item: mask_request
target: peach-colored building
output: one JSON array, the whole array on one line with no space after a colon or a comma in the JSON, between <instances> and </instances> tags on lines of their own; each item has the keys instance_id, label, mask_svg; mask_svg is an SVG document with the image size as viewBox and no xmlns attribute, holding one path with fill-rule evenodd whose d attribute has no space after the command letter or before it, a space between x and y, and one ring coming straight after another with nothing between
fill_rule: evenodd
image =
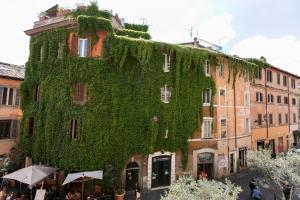
<instances>
[{"instance_id":1,"label":"peach-colored building","mask_svg":"<svg viewBox=\"0 0 300 200\"><path fill-rule=\"evenodd\" d=\"M22 112L20 108L20 94L19 92L20 86L24 78L24 66L19 66L0 62L0 155L2 160L17 143L19 134L19 123L22 116Z\"/></svg>"},{"instance_id":2,"label":"peach-colored building","mask_svg":"<svg viewBox=\"0 0 300 200\"><path fill-rule=\"evenodd\" d=\"M293 74L272 66L260 70L256 78L255 83L251 84L251 102L252 148L257 149L260 147L264 148L265 147L270 146L274 153L285 151L290 148L293 142L293 131L298 130L298 109L297 92L299 77Z\"/></svg>"}]
</instances>

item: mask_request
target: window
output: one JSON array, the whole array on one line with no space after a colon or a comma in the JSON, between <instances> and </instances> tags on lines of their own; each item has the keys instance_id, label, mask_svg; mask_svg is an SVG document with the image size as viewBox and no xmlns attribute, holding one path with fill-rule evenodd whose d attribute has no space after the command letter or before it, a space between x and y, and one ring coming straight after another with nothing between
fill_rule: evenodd
<instances>
[{"instance_id":1,"label":"window","mask_svg":"<svg viewBox=\"0 0 300 200\"><path fill-rule=\"evenodd\" d=\"M226 119L221 119L221 126L224 126L222 127L226 126L227 122L226 124Z\"/></svg>"},{"instance_id":2,"label":"window","mask_svg":"<svg viewBox=\"0 0 300 200\"><path fill-rule=\"evenodd\" d=\"M0 104L3 105L19 105L20 98L19 93L19 89L15 88L12 88L0 87Z\"/></svg>"},{"instance_id":3,"label":"window","mask_svg":"<svg viewBox=\"0 0 300 200\"><path fill-rule=\"evenodd\" d=\"M285 119L287 125L288 122L289 124L289 115L287 113L285 116L286 121Z\"/></svg>"},{"instance_id":4,"label":"window","mask_svg":"<svg viewBox=\"0 0 300 200\"><path fill-rule=\"evenodd\" d=\"M227 131L226 130L222 130L221 133L221 138L226 138L227 136Z\"/></svg>"},{"instance_id":5,"label":"window","mask_svg":"<svg viewBox=\"0 0 300 200\"><path fill-rule=\"evenodd\" d=\"M245 123L245 133L248 134L250 133L250 122L249 118L246 118Z\"/></svg>"},{"instance_id":6,"label":"window","mask_svg":"<svg viewBox=\"0 0 300 200\"><path fill-rule=\"evenodd\" d=\"M285 76L283 76L283 86L287 86L287 77Z\"/></svg>"},{"instance_id":7,"label":"window","mask_svg":"<svg viewBox=\"0 0 300 200\"><path fill-rule=\"evenodd\" d=\"M294 98L292 98L292 105L296 105L296 99Z\"/></svg>"},{"instance_id":8,"label":"window","mask_svg":"<svg viewBox=\"0 0 300 200\"><path fill-rule=\"evenodd\" d=\"M89 53L89 40L85 38L80 38L79 41L78 55L81 57L87 57Z\"/></svg>"},{"instance_id":9,"label":"window","mask_svg":"<svg viewBox=\"0 0 300 200\"><path fill-rule=\"evenodd\" d=\"M203 119L202 130L202 138L212 138L212 119Z\"/></svg>"},{"instance_id":10,"label":"window","mask_svg":"<svg viewBox=\"0 0 300 200\"><path fill-rule=\"evenodd\" d=\"M35 101L39 101L40 99L40 85L39 84L35 84L35 88L34 99Z\"/></svg>"},{"instance_id":11,"label":"window","mask_svg":"<svg viewBox=\"0 0 300 200\"><path fill-rule=\"evenodd\" d=\"M71 140L76 140L78 139L77 124L78 126L77 119L72 119L70 123L69 136Z\"/></svg>"},{"instance_id":12,"label":"window","mask_svg":"<svg viewBox=\"0 0 300 200\"><path fill-rule=\"evenodd\" d=\"M259 92L257 92L256 95L256 101L259 102L263 102L263 94Z\"/></svg>"},{"instance_id":13,"label":"window","mask_svg":"<svg viewBox=\"0 0 300 200\"><path fill-rule=\"evenodd\" d=\"M278 122L280 126L282 123L282 117L281 113L279 114L278 115Z\"/></svg>"},{"instance_id":14,"label":"window","mask_svg":"<svg viewBox=\"0 0 300 200\"><path fill-rule=\"evenodd\" d=\"M220 89L220 96L225 96L225 90L224 89Z\"/></svg>"},{"instance_id":15,"label":"window","mask_svg":"<svg viewBox=\"0 0 300 200\"><path fill-rule=\"evenodd\" d=\"M277 96L277 103L280 104L281 104L281 96Z\"/></svg>"},{"instance_id":16,"label":"window","mask_svg":"<svg viewBox=\"0 0 300 200\"><path fill-rule=\"evenodd\" d=\"M170 102L171 94L169 87L165 84L164 87L161 88L161 101L164 103L168 103Z\"/></svg>"},{"instance_id":17,"label":"window","mask_svg":"<svg viewBox=\"0 0 300 200\"><path fill-rule=\"evenodd\" d=\"M267 80L268 82L272 82L272 71L268 70L267 71Z\"/></svg>"},{"instance_id":18,"label":"window","mask_svg":"<svg viewBox=\"0 0 300 200\"><path fill-rule=\"evenodd\" d=\"M271 114L269 114L269 124L272 125L273 125L273 115Z\"/></svg>"},{"instance_id":19,"label":"window","mask_svg":"<svg viewBox=\"0 0 300 200\"><path fill-rule=\"evenodd\" d=\"M224 66L222 62L221 61L219 68L219 75L220 77L224 77Z\"/></svg>"},{"instance_id":20,"label":"window","mask_svg":"<svg viewBox=\"0 0 300 200\"><path fill-rule=\"evenodd\" d=\"M288 97L284 97L284 104L288 104Z\"/></svg>"},{"instance_id":21,"label":"window","mask_svg":"<svg viewBox=\"0 0 300 200\"><path fill-rule=\"evenodd\" d=\"M261 126L263 121L262 118L262 114L258 114L257 124L260 126Z\"/></svg>"},{"instance_id":22,"label":"window","mask_svg":"<svg viewBox=\"0 0 300 200\"><path fill-rule=\"evenodd\" d=\"M65 43L63 42L59 42L58 44L58 48L57 57L58 59L62 59L63 57L63 52L65 48Z\"/></svg>"},{"instance_id":23,"label":"window","mask_svg":"<svg viewBox=\"0 0 300 200\"><path fill-rule=\"evenodd\" d=\"M203 94L203 103L208 104L212 103L211 102L211 90L210 89L206 89Z\"/></svg>"},{"instance_id":24,"label":"window","mask_svg":"<svg viewBox=\"0 0 300 200\"><path fill-rule=\"evenodd\" d=\"M277 84L280 85L281 83L281 77L279 72L277 75Z\"/></svg>"},{"instance_id":25,"label":"window","mask_svg":"<svg viewBox=\"0 0 300 200\"><path fill-rule=\"evenodd\" d=\"M297 114L293 113L293 122L296 123L296 115Z\"/></svg>"},{"instance_id":26,"label":"window","mask_svg":"<svg viewBox=\"0 0 300 200\"><path fill-rule=\"evenodd\" d=\"M291 79L291 88L295 89L296 87L295 79Z\"/></svg>"},{"instance_id":27,"label":"window","mask_svg":"<svg viewBox=\"0 0 300 200\"><path fill-rule=\"evenodd\" d=\"M256 79L257 79L261 80L262 78L262 69L258 69L256 75Z\"/></svg>"},{"instance_id":28,"label":"window","mask_svg":"<svg viewBox=\"0 0 300 200\"><path fill-rule=\"evenodd\" d=\"M205 74L206 76L210 76L210 64L209 60L205 60Z\"/></svg>"},{"instance_id":29,"label":"window","mask_svg":"<svg viewBox=\"0 0 300 200\"><path fill-rule=\"evenodd\" d=\"M84 104L86 100L86 87L84 83L75 83L72 85L73 89L73 102L76 103L80 104Z\"/></svg>"},{"instance_id":30,"label":"window","mask_svg":"<svg viewBox=\"0 0 300 200\"><path fill-rule=\"evenodd\" d=\"M28 121L28 127L27 132L29 137L33 136L34 134L34 118L32 117L30 117Z\"/></svg>"},{"instance_id":31,"label":"window","mask_svg":"<svg viewBox=\"0 0 300 200\"><path fill-rule=\"evenodd\" d=\"M273 95L269 94L268 95L268 103L273 103L274 102Z\"/></svg>"},{"instance_id":32,"label":"window","mask_svg":"<svg viewBox=\"0 0 300 200\"><path fill-rule=\"evenodd\" d=\"M40 61L43 61L44 59L44 55L45 57L44 52L44 47L42 46L40 50Z\"/></svg>"},{"instance_id":33,"label":"window","mask_svg":"<svg viewBox=\"0 0 300 200\"><path fill-rule=\"evenodd\" d=\"M0 139L12 139L17 137L19 130L19 121L15 120L0 120Z\"/></svg>"},{"instance_id":34,"label":"window","mask_svg":"<svg viewBox=\"0 0 300 200\"><path fill-rule=\"evenodd\" d=\"M249 106L250 105L250 101L249 92L245 92L244 95L244 106Z\"/></svg>"},{"instance_id":35,"label":"window","mask_svg":"<svg viewBox=\"0 0 300 200\"><path fill-rule=\"evenodd\" d=\"M171 56L168 54L164 53L163 56L164 54L164 62L163 71L165 72L169 72L170 71L171 61Z\"/></svg>"}]
</instances>

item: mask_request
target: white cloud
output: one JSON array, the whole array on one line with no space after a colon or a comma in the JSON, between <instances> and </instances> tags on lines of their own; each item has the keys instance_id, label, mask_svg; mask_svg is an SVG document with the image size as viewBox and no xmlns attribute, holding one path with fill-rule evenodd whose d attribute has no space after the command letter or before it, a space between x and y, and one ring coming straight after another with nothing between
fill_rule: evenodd
<instances>
[{"instance_id":1,"label":"white cloud","mask_svg":"<svg viewBox=\"0 0 300 200\"><path fill-rule=\"evenodd\" d=\"M300 74L300 59L299 55L300 49L300 39L298 39L294 36L290 35L286 35L281 37L275 38L268 38L264 36L259 35L245 39L234 45L231 51L232 54L236 54L242 57L250 57L259 58L263 55L267 60L267 62L275 66L283 69L288 71L292 73Z\"/></svg>"},{"instance_id":2,"label":"white cloud","mask_svg":"<svg viewBox=\"0 0 300 200\"><path fill-rule=\"evenodd\" d=\"M226 44L234 38L236 34L234 28L233 30L232 22L233 18L231 14L227 13L225 13L220 15L211 17L208 21L199 26L199 37L210 42L214 43L218 45L224 45Z\"/></svg>"}]
</instances>

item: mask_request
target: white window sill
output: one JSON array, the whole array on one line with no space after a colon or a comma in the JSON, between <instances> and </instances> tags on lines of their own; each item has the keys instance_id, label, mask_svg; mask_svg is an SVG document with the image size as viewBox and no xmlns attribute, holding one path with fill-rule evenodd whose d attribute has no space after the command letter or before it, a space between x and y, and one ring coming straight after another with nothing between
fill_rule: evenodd
<instances>
[{"instance_id":1,"label":"white window sill","mask_svg":"<svg viewBox=\"0 0 300 200\"><path fill-rule=\"evenodd\" d=\"M207 140L214 139L212 137L202 137L201 139Z\"/></svg>"},{"instance_id":2,"label":"white window sill","mask_svg":"<svg viewBox=\"0 0 300 200\"><path fill-rule=\"evenodd\" d=\"M210 106L210 103L203 103L203 106Z\"/></svg>"},{"instance_id":3,"label":"white window sill","mask_svg":"<svg viewBox=\"0 0 300 200\"><path fill-rule=\"evenodd\" d=\"M168 101L162 101L163 103L168 104L170 102Z\"/></svg>"},{"instance_id":4,"label":"white window sill","mask_svg":"<svg viewBox=\"0 0 300 200\"><path fill-rule=\"evenodd\" d=\"M207 77L211 77L211 74L205 73L206 78Z\"/></svg>"}]
</instances>

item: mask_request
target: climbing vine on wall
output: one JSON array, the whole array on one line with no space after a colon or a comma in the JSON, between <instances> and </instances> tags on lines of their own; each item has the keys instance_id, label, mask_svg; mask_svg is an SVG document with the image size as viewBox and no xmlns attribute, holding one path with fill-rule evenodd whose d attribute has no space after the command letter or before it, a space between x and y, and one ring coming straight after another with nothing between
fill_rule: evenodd
<instances>
[{"instance_id":1,"label":"climbing vine on wall","mask_svg":"<svg viewBox=\"0 0 300 200\"><path fill-rule=\"evenodd\" d=\"M138 31L127 29L123 29L121 30L117 30L115 31L117 35L126 36L134 38L140 38L147 39L151 39L151 38L150 34L146 32Z\"/></svg>"}]
</instances>

